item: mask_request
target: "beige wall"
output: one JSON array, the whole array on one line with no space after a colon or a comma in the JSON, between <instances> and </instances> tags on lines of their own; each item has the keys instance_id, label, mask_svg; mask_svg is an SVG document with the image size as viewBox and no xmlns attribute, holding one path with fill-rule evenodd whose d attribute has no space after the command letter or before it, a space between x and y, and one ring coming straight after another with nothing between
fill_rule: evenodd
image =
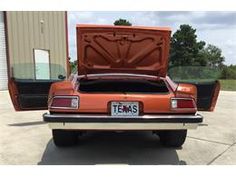
<instances>
[{"instance_id":1,"label":"beige wall","mask_svg":"<svg viewBox=\"0 0 236 177\"><path fill-rule=\"evenodd\" d=\"M56 63L57 64L63 67L66 72L67 65L67 60L66 31L66 17L65 19L66 12L7 12L8 45L11 74L16 77L21 78L34 78L34 56L33 49L42 49L49 50L50 55L51 71L51 75L53 78L62 73L62 70L54 67Z\"/></svg>"}]
</instances>

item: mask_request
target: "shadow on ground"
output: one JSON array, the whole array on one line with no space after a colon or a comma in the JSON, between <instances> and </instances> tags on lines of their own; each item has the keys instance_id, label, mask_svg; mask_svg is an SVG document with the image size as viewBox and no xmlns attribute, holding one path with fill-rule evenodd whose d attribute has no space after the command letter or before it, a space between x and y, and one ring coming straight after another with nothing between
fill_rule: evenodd
<instances>
[{"instance_id":1,"label":"shadow on ground","mask_svg":"<svg viewBox=\"0 0 236 177\"><path fill-rule=\"evenodd\" d=\"M32 122L27 122L19 123L7 124L10 126L20 126L18 127L30 126L39 125L46 124L46 122L42 121L36 121Z\"/></svg>"},{"instance_id":2,"label":"shadow on ground","mask_svg":"<svg viewBox=\"0 0 236 177\"><path fill-rule=\"evenodd\" d=\"M158 136L154 135L149 132L124 132L120 133L110 132L91 132L79 138L79 142L77 146L73 147L63 148L59 148L55 146L52 140L49 141L47 145L41 160L38 164L42 165L59 164L89 165L100 164L119 164L142 165L171 164L185 165L187 162L179 160L176 149L172 148L168 148L164 147L160 144Z\"/></svg>"}]
</instances>

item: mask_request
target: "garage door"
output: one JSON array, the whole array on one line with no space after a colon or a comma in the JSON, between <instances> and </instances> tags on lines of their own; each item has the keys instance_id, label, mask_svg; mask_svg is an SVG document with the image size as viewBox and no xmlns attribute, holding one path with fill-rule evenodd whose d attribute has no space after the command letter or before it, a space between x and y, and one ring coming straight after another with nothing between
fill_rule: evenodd
<instances>
[{"instance_id":1,"label":"garage door","mask_svg":"<svg viewBox=\"0 0 236 177\"><path fill-rule=\"evenodd\" d=\"M7 88L8 78L7 73L6 50L5 36L4 23L3 12L0 12L0 90L6 90Z\"/></svg>"}]
</instances>

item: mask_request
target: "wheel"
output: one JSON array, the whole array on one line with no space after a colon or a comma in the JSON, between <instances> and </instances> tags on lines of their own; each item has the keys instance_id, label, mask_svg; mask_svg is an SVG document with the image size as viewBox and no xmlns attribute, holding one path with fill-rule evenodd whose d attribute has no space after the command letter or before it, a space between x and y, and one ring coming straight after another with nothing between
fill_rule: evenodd
<instances>
[{"instance_id":1,"label":"wheel","mask_svg":"<svg viewBox=\"0 0 236 177\"><path fill-rule=\"evenodd\" d=\"M180 147L184 144L187 134L187 130L163 130L165 131L160 131L159 134L160 140L162 144L168 147Z\"/></svg>"},{"instance_id":2,"label":"wheel","mask_svg":"<svg viewBox=\"0 0 236 177\"><path fill-rule=\"evenodd\" d=\"M77 132L73 131L61 130L54 129L53 131L52 129L52 133L54 144L59 147L63 147L75 145L77 142Z\"/></svg>"}]
</instances>

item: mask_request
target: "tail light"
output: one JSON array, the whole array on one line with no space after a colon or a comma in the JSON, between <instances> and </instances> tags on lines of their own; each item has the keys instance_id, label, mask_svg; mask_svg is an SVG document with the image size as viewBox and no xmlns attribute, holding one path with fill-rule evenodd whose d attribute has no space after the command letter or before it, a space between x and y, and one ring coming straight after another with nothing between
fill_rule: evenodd
<instances>
[{"instance_id":1,"label":"tail light","mask_svg":"<svg viewBox=\"0 0 236 177\"><path fill-rule=\"evenodd\" d=\"M50 108L59 109L78 109L79 105L79 97L77 96L54 96L52 99L51 105L49 106Z\"/></svg>"},{"instance_id":2,"label":"tail light","mask_svg":"<svg viewBox=\"0 0 236 177\"><path fill-rule=\"evenodd\" d=\"M171 101L171 108L174 109L196 109L196 105L194 99L190 98L172 98Z\"/></svg>"}]
</instances>

